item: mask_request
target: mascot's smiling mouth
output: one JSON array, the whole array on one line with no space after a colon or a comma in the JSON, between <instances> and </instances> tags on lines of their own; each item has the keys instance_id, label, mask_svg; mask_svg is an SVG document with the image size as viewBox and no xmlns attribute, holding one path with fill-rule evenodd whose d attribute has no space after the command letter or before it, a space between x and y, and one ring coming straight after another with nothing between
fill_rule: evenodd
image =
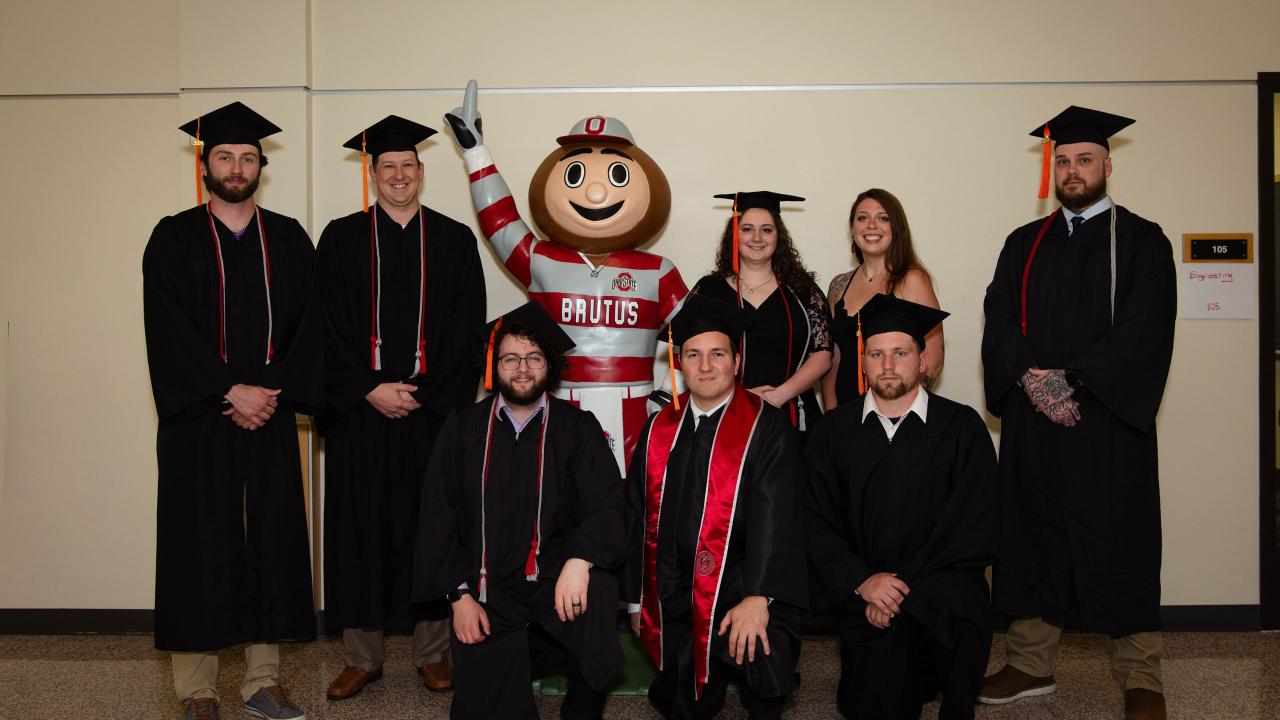
<instances>
[{"instance_id":1,"label":"mascot's smiling mouth","mask_svg":"<svg viewBox=\"0 0 1280 720\"><path fill-rule=\"evenodd\" d=\"M601 221L609 218L616 214L621 208L625 201L621 201L615 204L602 208L595 209L583 207L571 201L569 203L578 214L584 218L591 221Z\"/></svg>"}]
</instances>

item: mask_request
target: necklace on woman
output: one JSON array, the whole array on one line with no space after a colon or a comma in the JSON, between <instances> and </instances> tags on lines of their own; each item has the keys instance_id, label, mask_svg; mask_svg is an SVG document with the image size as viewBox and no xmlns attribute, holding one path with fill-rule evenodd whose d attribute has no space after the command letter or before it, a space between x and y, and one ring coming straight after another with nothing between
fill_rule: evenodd
<instances>
[{"instance_id":1,"label":"necklace on woman","mask_svg":"<svg viewBox=\"0 0 1280 720\"><path fill-rule=\"evenodd\" d=\"M756 290L758 290L772 282L775 281L775 277L771 275L769 278L754 286L752 286L739 276L739 282L746 286L746 290L749 295L753 295Z\"/></svg>"},{"instance_id":2,"label":"necklace on woman","mask_svg":"<svg viewBox=\"0 0 1280 720\"><path fill-rule=\"evenodd\" d=\"M875 275L871 275L869 271L865 269L867 267L864 265L858 266L863 272L865 278L868 283L872 282L879 277L883 273L878 273Z\"/></svg>"}]
</instances>

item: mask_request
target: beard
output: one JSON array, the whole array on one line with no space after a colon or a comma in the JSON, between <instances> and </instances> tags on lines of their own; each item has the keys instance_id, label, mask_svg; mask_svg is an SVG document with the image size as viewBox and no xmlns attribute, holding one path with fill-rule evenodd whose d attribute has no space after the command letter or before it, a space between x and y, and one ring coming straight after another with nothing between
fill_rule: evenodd
<instances>
[{"instance_id":1,"label":"beard","mask_svg":"<svg viewBox=\"0 0 1280 720\"><path fill-rule=\"evenodd\" d=\"M522 392L514 387L511 382L500 377L495 377L495 384L498 390L507 403L515 405L529 405L536 401L547 389L549 382L547 375L543 375L543 377L535 381L526 392Z\"/></svg>"},{"instance_id":2,"label":"beard","mask_svg":"<svg viewBox=\"0 0 1280 720\"><path fill-rule=\"evenodd\" d=\"M1055 186L1055 194L1058 201L1069 210L1076 212L1086 209L1105 197L1107 190L1107 183L1105 177L1098 182L1092 185L1081 177L1084 187L1075 191L1068 191L1064 189L1064 185L1059 184Z\"/></svg>"},{"instance_id":3,"label":"beard","mask_svg":"<svg viewBox=\"0 0 1280 720\"><path fill-rule=\"evenodd\" d=\"M205 178L206 184L211 193L228 203L240 203L254 195L259 185L260 176L247 181L244 185L238 188L228 185L224 179L208 174ZM242 178L244 176L227 176Z\"/></svg>"},{"instance_id":4,"label":"beard","mask_svg":"<svg viewBox=\"0 0 1280 720\"><path fill-rule=\"evenodd\" d=\"M877 398L885 400L895 400L901 397L919 385L919 377L914 378L910 381L900 376L894 375L887 376L883 375L874 379L871 384L871 390Z\"/></svg>"}]
</instances>

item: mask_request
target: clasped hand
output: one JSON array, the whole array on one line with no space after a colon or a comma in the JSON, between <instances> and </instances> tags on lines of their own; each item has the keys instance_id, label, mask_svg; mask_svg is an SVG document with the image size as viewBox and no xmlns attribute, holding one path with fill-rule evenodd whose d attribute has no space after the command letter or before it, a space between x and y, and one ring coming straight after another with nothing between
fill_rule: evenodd
<instances>
[{"instance_id":1,"label":"clasped hand","mask_svg":"<svg viewBox=\"0 0 1280 720\"><path fill-rule=\"evenodd\" d=\"M1045 370L1032 367L1021 378L1022 387L1035 408L1055 423L1067 427L1071 427L1081 420L1078 402L1070 398L1076 389L1066 380L1065 371L1061 369Z\"/></svg>"},{"instance_id":2,"label":"clasped hand","mask_svg":"<svg viewBox=\"0 0 1280 720\"><path fill-rule=\"evenodd\" d=\"M888 628L893 618L901 612L901 604L910 592L909 586L895 574L882 572L872 575L857 588L857 593L866 603L865 613L868 620L873 626L882 629Z\"/></svg>"},{"instance_id":3,"label":"clasped hand","mask_svg":"<svg viewBox=\"0 0 1280 720\"><path fill-rule=\"evenodd\" d=\"M254 385L237 384L233 386L224 397L231 405L221 413L230 418L235 424L243 429L252 431L262 427L276 411L280 389L270 389Z\"/></svg>"},{"instance_id":4,"label":"clasped hand","mask_svg":"<svg viewBox=\"0 0 1280 720\"><path fill-rule=\"evenodd\" d=\"M413 397L412 393L418 389L415 385L395 382L380 384L366 395L366 400L379 412L385 416L393 419L404 418L411 412L422 407Z\"/></svg>"}]
</instances>

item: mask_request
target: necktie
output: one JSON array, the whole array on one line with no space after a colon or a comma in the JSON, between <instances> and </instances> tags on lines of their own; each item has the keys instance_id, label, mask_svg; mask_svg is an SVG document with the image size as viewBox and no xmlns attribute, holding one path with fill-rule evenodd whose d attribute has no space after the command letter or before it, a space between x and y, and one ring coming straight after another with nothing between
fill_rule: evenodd
<instances>
[{"instance_id":1,"label":"necktie","mask_svg":"<svg viewBox=\"0 0 1280 720\"><path fill-rule=\"evenodd\" d=\"M1078 231L1085 220L1082 216L1077 215L1071 218L1071 235L1074 235Z\"/></svg>"}]
</instances>

